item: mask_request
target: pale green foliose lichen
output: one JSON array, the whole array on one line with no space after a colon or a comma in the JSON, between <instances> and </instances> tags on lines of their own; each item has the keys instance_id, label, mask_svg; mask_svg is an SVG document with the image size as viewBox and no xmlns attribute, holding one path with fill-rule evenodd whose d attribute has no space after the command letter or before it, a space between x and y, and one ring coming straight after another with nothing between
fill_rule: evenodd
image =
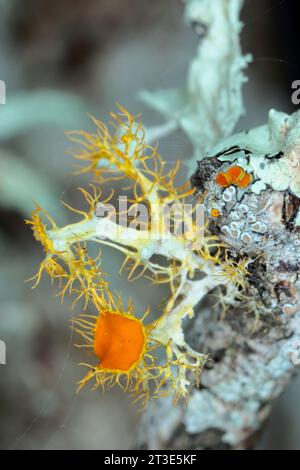
<instances>
[{"instance_id":1,"label":"pale green foliose lichen","mask_svg":"<svg viewBox=\"0 0 300 470\"><path fill-rule=\"evenodd\" d=\"M267 124L232 136L213 148L213 150L207 155L211 157L216 156L222 161L238 161L238 163L253 174L253 180L252 191L257 194L264 190L268 186L277 191L289 191L297 197L300 197L300 111L296 112L290 116L284 113L271 110Z\"/></svg>"}]
</instances>

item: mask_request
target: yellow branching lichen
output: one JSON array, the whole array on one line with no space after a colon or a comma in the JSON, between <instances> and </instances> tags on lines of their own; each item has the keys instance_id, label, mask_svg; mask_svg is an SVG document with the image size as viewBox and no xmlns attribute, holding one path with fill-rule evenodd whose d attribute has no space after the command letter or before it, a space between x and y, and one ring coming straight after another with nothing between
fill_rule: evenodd
<instances>
[{"instance_id":1,"label":"yellow branching lichen","mask_svg":"<svg viewBox=\"0 0 300 470\"><path fill-rule=\"evenodd\" d=\"M232 260L225 247L216 236L209 234L207 226L202 226L203 236L199 241L198 222L194 217L196 208L184 213L184 233L176 231L180 224L177 217L180 207L176 206L167 223L164 217L165 204L185 203L193 192L187 185L177 187L175 182L180 163L168 170L155 147L147 145L145 141L145 132L140 121L120 106L118 114L111 114L114 131L112 135L104 124L92 117L98 131L93 135L83 131L70 133L71 140L81 146L73 155L86 166L79 168L78 173L92 173L93 183L89 191L79 189L88 205L87 209L76 209L64 204L79 216L79 222L59 228L50 216L38 206L27 223L31 225L36 239L41 243L46 255L33 279L38 284L44 271L59 284L59 294L62 300L67 293L73 296L75 303L82 299L84 312L73 320L73 327L86 341L81 347L91 349L94 354L94 364L88 364L89 371L80 383L80 387L94 378L96 387L109 388L116 384L141 399L145 405L150 396L158 397L172 394L175 402L182 397L187 398L191 384L198 383L201 370L206 360L206 355L194 351L185 341L182 325L184 318L193 316L195 307L210 291L221 285L225 290L222 299L223 304L231 302L241 288L245 288L247 273L247 260L238 261ZM132 306L125 309L122 302L115 300L101 267L101 253L96 257L91 257L88 251L91 241L120 250L124 257L123 267L129 269L129 281L144 275L157 283L168 283L170 287L170 298L155 322L145 324L145 316L141 319L136 315ZM142 226L123 225L107 216L101 219L95 214L96 206L105 204L112 200L113 193L106 199L102 199L102 183L119 180L130 180L131 206L123 212L131 222L137 218L131 207L141 202L150 210L150 224ZM197 280L195 274L200 272L202 276ZM91 307L95 313L85 313ZM156 261L154 255L160 255Z\"/></svg>"},{"instance_id":2,"label":"yellow branching lichen","mask_svg":"<svg viewBox=\"0 0 300 470\"><path fill-rule=\"evenodd\" d=\"M90 257L87 251L86 242L60 243L60 250L58 247L54 248L54 240L50 238L52 233L46 230L46 225L41 218L41 212L51 221L52 230L58 230L54 221L50 218L48 214L39 207L32 214L32 219L25 222L31 225L36 239L41 242L46 255L40 266L38 271L35 276L28 280L35 280L34 289L39 283L44 270L50 277L52 282L57 280L60 290L58 295L63 299L66 293L75 294L74 304L81 299L85 299L84 306L85 309L94 289L97 288L99 292L106 288L108 284L104 279L104 275L100 266L100 254L95 258Z\"/></svg>"},{"instance_id":3,"label":"yellow branching lichen","mask_svg":"<svg viewBox=\"0 0 300 470\"><path fill-rule=\"evenodd\" d=\"M59 253L54 249L54 245L52 239L50 238L46 229L47 228L46 224L42 221L41 212L50 221L52 228L55 229L56 225L52 218L40 207L37 205L35 210L33 211L31 220L26 220L25 222L30 225L31 225L35 239L40 242L46 254L45 258L42 262L38 271L35 276L28 280L35 280L34 288L39 284L43 271L47 272L53 281L54 278L61 278L64 274L64 270L57 261L56 258L59 257Z\"/></svg>"},{"instance_id":4,"label":"yellow branching lichen","mask_svg":"<svg viewBox=\"0 0 300 470\"><path fill-rule=\"evenodd\" d=\"M73 156L87 165L78 168L77 173L92 173L96 182L100 184L119 180L128 179L132 182L131 186L133 190L135 203L154 198L152 202L160 202L163 197L166 202L184 197L193 193L188 184L175 188L175 179L180 167L179 160L168 172L166 168L167 164L161 158L156 148L145 143L145 132L140 122L121 106L119 106L119 113L111 113L112 123L114 134L112 135L104 124L93 117L91 118L97 129L97 134L90 134L84 131L68 132L70 140L80 145L80 149L73 152Z\"/></svg>"}]
</instances>

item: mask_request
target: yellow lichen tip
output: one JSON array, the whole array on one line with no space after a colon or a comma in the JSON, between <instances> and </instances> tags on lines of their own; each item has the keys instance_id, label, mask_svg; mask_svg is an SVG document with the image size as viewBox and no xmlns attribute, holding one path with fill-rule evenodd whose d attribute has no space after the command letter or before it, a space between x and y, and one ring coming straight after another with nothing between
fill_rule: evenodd
<instances>
[{"instance_id":1,"label":"yellow lichen tip","mask_svg":"<svg viewBox=\"0 0 300 470\"><path fill-rule=\"evenodd\" d=\"M96 182L101 183L126 179L131 180L131 185L134 195L134 201L139 202L145 200L149 193L159 190L165 197L171 200L188 196L194 192L188 183L180 187L175 188L175 179L180 167L179 161L168 171L164 162L158 152L156 147L147 144L145 138L145 131L139 118L131 115L126 109L119 105L117 113L111 113L111 121L112 133L105 124L93 117L91 118L96 127L96 133L92 134L84 131L73 131L67 133L71 141L79 145L79 149L72 151L74 158L85 163L85 166L79 168L75 173L92 173Z\"/></svg>"},{"instance_id":2,"label":"yellow lichen tip","mask_svg":"<svg viewBox=\"0 0 300 470\"><path fill-rule=\"evenodd\" d=\"M44 259L41 263L38 272L31 278L27 280L30 281L35 280L34 289L39 284L43 271L46 271L52 280L56 278L62 279L66 273L58 261L60 253L54 249L54 244L47 231L47 225L42 219L42 214L50 222L52 230L56 228L56 225L53 219L38 205L36 205L36 209L33 211L31 219L26 219L25 223L31 226L35 239L40 242L46 255Z\"/></svg>"},{"instance_id":3,"label":"yellow lichen tip","mask_svg":"<svg viewBox=\"0 0 300 470\"><path fill-rule=\"evenodd\" d=\"M251 259L247 258L236 261L229 257L228 250L225 253L225 260L221 262L222 272L220 275L224 279L226 280L226 285L229 286L241 287L244 291L245 289L247 276L249 275L249 271L247 270L247 266Z\"/></svg>"},{"instance_id":4,"label":"yellow lichen tip","mask_svg":"<svg viewBox=\"0 0 300 470\"><path fill-rule=\"evenodd\" d=\"M31 278L27 281L35 280L34 289L39 283L44 271L48 274L52 282L58 281L59 291L58 295L63 300L66 293L75 296L74 304L78 302L80 299L84 299L84 310L87 306L91 296L99 298L106 295L108 290L108 283L105 279L105 275L101 269L100 262L101 257L100 253L96 258L92 258L88 253L86 243L78 241L73 243L61 243L62 249L55 249L54 244L47 230L47 225L43 222L41 214L43 214L51 221L52 231L57 229L56 224L45 211L38 206L33 213L31 220L26 220L26 223L31 225L36 239L41 243L46 254L40 265L38 272Z\"/></svg>"},{"instance_id":5,"label":"yellow lichen tip","mask_svg":"<svg viewBox=\"0 0 300 470\"><path fill-rule=\"evenodd\" d=\"M92 219L95 215L96 208L98 203L105 204L109 202L112 198L114 194L114 189L110 192L109 196L102 200L102 195L103 195L102 191L92 184L88 185L91 189L90 192L80 187L78 189L83 196L85 200L88 205L88 209L84 211L85 210L80 210L73 207L66 203L67 202L62 201L62 204L66 207L71 211L82 216L86 220Z\"/></svg>"},{"instance_id":6,"label":"yellow lichen tip","mask_svg":"<svg viewBox=\"0 0 300 470\"><path fill-rule=\"evenodd\" d=\"M49 237L47 233L47 226L45 222L43 222L41 214L43 214L50 223L52 228L56 228L56 225L53 219L37 204L35 210L32 212L31 219L26 219L25 222L26 224L31 225L35 239L41 243L46 253L54 253L53 244L52 240Z\"/></svg>"}]
</instances>

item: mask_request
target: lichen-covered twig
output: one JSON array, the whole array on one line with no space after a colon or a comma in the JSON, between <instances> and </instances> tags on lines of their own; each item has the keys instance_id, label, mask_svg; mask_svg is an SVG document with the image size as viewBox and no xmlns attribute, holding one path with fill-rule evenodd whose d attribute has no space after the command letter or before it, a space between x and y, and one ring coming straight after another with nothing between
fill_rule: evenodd
<instances>
[{"instance_id":1,"label":"lichen-covered twig","mask_svg":"<svg viewBox=\"0 0 300 470\"><path fill-rule=\"evenodd\" d=\"M189 448L193 449L252 448L257 444L257 439L271 410L273 400L277 398L287 385L299 364L299 312L300 308L299 255L300 238L299 229L300 208L299 189L300 136L299 127L299 112L289 116L271 109L268 122L261 127L220 140L218 144L212 139L207 139L211 148L206 147L206 141L201 144L200 159L191 181L205 197L207 215L211 220L211 230L230 246L238 258L247 254L248 287L237 303L234 297L231 303L228 294L224 302L222 293L216 294L221 311L208 308L199 310L195 321L191 323L187 333L190 344L210 354L213 362L207 364L202 374L202 388L194 391L187 407L171 407L167 400L152 403L143 418L141 443L151 448ZM214 136L205 116L201 125L197 128L199 139L203 137L203 130ZM202 12L196 25L202 24L213 5L217 8L223 2L210 2L206 12ZM241 109L239 96L233 107L233 123L239 115ZM198 62L204 76L209 69L210 59L203 61ZM222 81L229 95L234 80L231 76L230 82ZM247 179L248 188L244 192L240 178ZM190 4L196 4L200 11L205 2L196 0ZM218 11L213 20L217 23L223 14ZM211 80L218 80L216 70ZM210 84L206 85L205 92L209 94ZM202 26L200 30L205 36L206 28ZM238 5L234 2L227 2L227 6ZM214 110L218 116L218 107L215 102ZM219 51L216 46L214 51L217 55Z\"/></svg>"},{"instance_id":2,"label":"lichen-covered twig","mask_svg":"<svg viewBox=\"0 0 300 470\"><path fill-rule=\"evenodd\" d=\"M144 91L140 94L141 99L164 116L168 124L161 127L161 136L169 133L179 127L184 130L194 145L196 158L203 158L205 151L211 149L217 142L231 134L244 111L242 97L242 85L247 80L243 72L251 58L250 54L243 57L240 46L240 35L242 24L239 18L243 0L185 0L185 20L194 30L199 38L199 44L197 52L190 65L186 87L180 90L160 90L152 92ZM157 136L157 129L155 133L150 132L149 139L153 140L153 135Z\"/></svg>"},{"instance_id":3,"label":"lichen-covered twig","mask_svg":"<svg viewBox=\"0 0 300 470\"><path fill-rule=\"evenodd\" d=\"M300 281L299 277L300 259L300 229L298 224L300 201L297 191L298 172L290 169L300 161L299 142L299 112L289 116L271 111L268 124L244 134L237 134L211 151L207 159L200 162L192 180L205 195L206 215L211 218L211 229L235 251L237 257L247 256L248 285L238 300L223 302L222 294L217 296L221 310L209 308L200 310L186 333L189 344L207 353L212 360L202 372L200 389L194 391L186 408L178 406L175 411L167 401L151 404L143 422L144 443L153 448L250 448L255 446L264 423L271 411L272 403L282 392L299 366L300 332ZM251 181L246 190L240 187L239 180L227 182L218 175L226 175L231 168L240 168L240 173L247 171L251 176ZM168 419L158 425L158 417L167 415ZM212 209L218 211L212 218ZM263 171L266 166L269 172ZM257 166L257 158L261 165Z\"/></svg>"}]
</instances>

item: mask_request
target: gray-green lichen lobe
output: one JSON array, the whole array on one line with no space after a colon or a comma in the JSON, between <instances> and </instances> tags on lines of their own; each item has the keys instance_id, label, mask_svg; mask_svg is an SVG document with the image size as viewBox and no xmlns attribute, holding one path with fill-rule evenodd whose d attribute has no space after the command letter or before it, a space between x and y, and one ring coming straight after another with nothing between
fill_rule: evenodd
<instances>
[{"instance_id":1,"label":"gray-green lichen lobe","mask_svg":"<svg viewBox=\"0 0 300 470\"><path fill-rule=\"evenodd\" d=\"M218 155L218 158L222 161L236 162L253 174L254 182L261 184L261 190L268 186L277 191L283 191L287 190L297 197L300 197L300 111L290 115L272 110L269 113L268 123L264 125L251 130L234 135L224 141L211 150L207 156L212 157ZM236 149L235 153L231 149Z\"/></svg>"}]
</instances>

